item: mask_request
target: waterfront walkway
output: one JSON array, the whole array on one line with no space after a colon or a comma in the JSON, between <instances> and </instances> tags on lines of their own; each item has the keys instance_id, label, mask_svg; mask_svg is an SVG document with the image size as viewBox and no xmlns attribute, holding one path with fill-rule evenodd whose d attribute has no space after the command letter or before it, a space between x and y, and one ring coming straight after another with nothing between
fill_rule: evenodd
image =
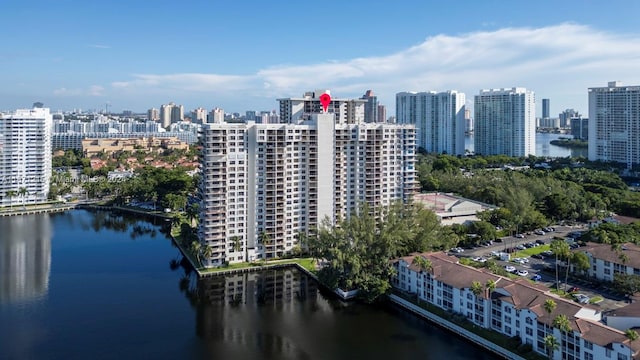
<instances>
[{"instance_id":1,"label":"waterfront walkway","mask_svg":"<svg viewBox=\"0 0 640 360\"><path fill-rule=\"evenodd\" d=\"M389 294L389 300L400 307L417 315L427 320L464 338L469 341L506 359L519 360L525 360L524 358L485 339L464 328L449 321L426 310L394 294Z\"/></svg>"},{"instance_id":2,"label":"waterfront walkway","mask_svg":"<svg viewBox=\"0 0 640 360\"><path fill-rule=\"evenodd\" d=\"M24 206L20 205L16 205L12 207L0 209L0 216L15 216L36 214L56 212L61 212L73 209L79 204L73 203L56 203L54 204L46 204L28 205Z\"/></svg>"}]
</instances>

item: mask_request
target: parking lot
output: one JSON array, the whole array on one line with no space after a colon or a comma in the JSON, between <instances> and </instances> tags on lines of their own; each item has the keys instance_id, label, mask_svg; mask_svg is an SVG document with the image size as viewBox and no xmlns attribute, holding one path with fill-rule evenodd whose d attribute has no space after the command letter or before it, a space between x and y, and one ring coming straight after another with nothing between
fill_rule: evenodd
<instances>
[{"instance_id":1,"label":"parking lot","mask_svg":"<svg viewBox=\"0 0 640 360\"><path fill-rule=\"evenodd\" d=\"M471 259L492 259L501 267L509 272L531 280L553 289L556 281L555 276L555 257L549 256L541 258L531 257L522 258L515 261L512 256L507 262L505 256L503 261L494 255L502 254L519 246L526 248L523 244L532 243L542 243L549 244L554 236L564 238L570 233L586 229L581 227L557 226L553 232L541 234L524 234L524 238L517 238L512 236L502 238L500 242L495 242L491 245L478 247L473 249L464 249L460 252L451 254L460 257L467 257ZM603 300L594 305L604 310L616 309L627 305L623 295L602 287L595 288L584 280L571 280L564 286L566 272L562 271L558 274L560 289L577 290L572 292L575 302L589 303L590 299L598 297Z\"/></svg>"}]
</instances>

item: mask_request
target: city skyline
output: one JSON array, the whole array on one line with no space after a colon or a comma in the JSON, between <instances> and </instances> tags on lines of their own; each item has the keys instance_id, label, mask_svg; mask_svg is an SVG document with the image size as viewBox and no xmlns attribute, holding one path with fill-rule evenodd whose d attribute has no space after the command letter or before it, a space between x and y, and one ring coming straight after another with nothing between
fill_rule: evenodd
<instances>
[{"instance_id":1,"label":"city skyline","mask_svg":"<svg viewBox=\"0 0 640 360\"><path fill-rule=\"evenodd\" d=\"M27 108L37 100L53 110L90 109L131 110L139 112L171 102L184 105L185 110L220 107L229 112L277 108L276 98L291 96L314 88L330 88L337 97L358 99L366 89L372 89L390 114L395 114L395 94L404 91L461 91L469 99L483 89L522 87L535 91L537 97L551 100L551 117L570 107L586 114L588 107L587 88L617 80L627 85L640 84L640 77L633 67L640 56L640 36L630 15L640 8L635 1L622 1L609 4L588 1L540 2L528 7L495 1L466 4L462 13L443 4L413 1L376 4L355 1L348 4L331 1L296 4L295 14L289 4L250 2L219 4L194 1L182 3L180 8L160 1L150 8L148 3L115 1L103 4L34 1L28 2L9 1L4 8L7 28L21 29L3 41L3 49L0 53L0 71L4 86L0 93L0 110ZM370 25L383 23L385 28L377 31ZM541 102L537 101L537 112L541 114Z\"/></svg>"}]
</instances>

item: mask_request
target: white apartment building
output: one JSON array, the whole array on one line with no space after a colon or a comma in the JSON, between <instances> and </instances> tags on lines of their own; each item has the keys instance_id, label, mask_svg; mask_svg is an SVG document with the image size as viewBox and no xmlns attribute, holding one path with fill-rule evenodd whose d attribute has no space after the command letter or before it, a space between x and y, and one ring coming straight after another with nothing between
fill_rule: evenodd
<instances>
[{"instance_id":1,"label":"white apartment building","mask_svg":"<svg viewBox=\"0 0 640 360\"><path fill-rule=\"evenodd\" d=\"M208 123L220 123L224 122L225 114L223 109L217 107L213 109L212 109L209 115Z\"/></svg>"},{"instance_id":2,"label":"white apartment building","mask_svg":"<svg viewBox=\"0 0 640 360\"><path fill-rule=\"evenodd\" d=\"M199 108L194 109L191 114L191 122L197 124L202 124L207 122L207 110L203 108L199 107Z\"/></svg>"},{"instance_id":3,"label":"white apartment building","mask_svg":"<svg viewBox=\"0 0 640 360\"><path fill-rule=\"evenodd\" d=\"M530 344L533 350L543 355L547 354L544 339L547 335L553 335L559 344L559 348L553 352L552 359L591 360L597 359L632 360L640 353L640 344L627 338L624 332L604 324L601 310L578 304L550 293L548 288L531 283L525 279L513 280L460 264L457 258L443 253L422 253L400 258L395 260L396 275L392 281L393 287L407 293L416 295L419 299L445 310L465 316L467 320L479 326L496 331L508 337L520 337L522 344ZM571 331L566 333L552 326L553 320L562 313L569 319ZM431 265L431 269L421 269L413 260L418 256L428 259ZM553 300L557 307L549 314L544 306L546 300ZM474 292L473 282L477 282L482 286ZM493 284L493 288L486 284Z\"/></svg>"},{"instance_id":4,"label":"white apartment building","mask_svg":"<svg viewBox=\"0 0 640 360\"><path fill-rule=\"evenodd\" d=\"M315 114L322 112L322 106L319 99L322 94L326 93L330 94L330 90L316 90L307 92L300 98L286 98L278 99L280 106L280 122L287 123L294 123L300 120L308 120ZM337 124L358 124L365 121L365 105L368 101L364 99L350 99L332 98L328 108L327 112L335 115Z\"/></svg>"},{"instance_id":5,"label":"white apartment building","mask_svg":"<svg viewBox=\"0 0 640 360\"><path fill-rule=\"evenodd\" d=\"M50 178L52 174L52 150L51 146L52 118L48 108L34 108L32 109L20 109L10 113L0 114L0 206L10 206L18 204L31 204L43 202L47 200L50 187Z\"/></svg>"},{"instance_id":6,"label":"white apartment building","mask_svg":"<svg viewBox=\"0 0 640 360\"><path fill-rule=\"evenodd\" d=\"M640 86L623 86L619 81L608 82L608 87L597 87L588 89L589 102L588 153L589 160L613 161L625 164L630 170L634 164L640 164L640 105Z\"/></svg>"},{"instance_id":7,"label":"white apartment building","mask_svg":"<svg viewBox=\"0 0 640 360\"><path fill-rule=\"evenodd\" d=\"M515 157L524 157L535 154L536 119L535 114L535 96L533 92L522 88L515 87L510 89L503 89L481 90L479 95L475 95L474 108L474 139L475 153L483 155L505 155Z\"/></svg>"},{"instance_id":8,"label":"white apartment building","mask_svg":"<svg viewBox=\"0 0 640 360\"><path fill-rule=\"evenodd\" d=\"M184 109L183 105L177 105L171 101L169 104L165 104L161 105L160 110L160 122L162 127L166 128L172 123L178 122L184 120Z\"/></svg>"},{"instance_id":9,"label":"white apartment building","mask_svg":"<svg viewBox=\"0 0 640 360\"><path fill-rule=\"evenodd\" d=\"M402 92L396 94L396 124L412 124L416 126L417 145L432 153L443 153L457 155L465 155L465 94L454 90L442 92Z\"/></svg>"},{"instance_id":10,"label":"white apartment building","mask_svg":"<svg viewBox=\"0 0 640 360\"><path fill-rule=\"evenodd\" d=\"M576 252L583 252L588 256L590 263L590 267L588 271L589 276L600 280L609 281L613 281L616 274L640 275L640 247L632 243L626 243L621 245L619 251L612 250L611 244L588 243L586 247L582 247L574 250Z\"/></svg>"},{"instance_id":11,"label":"white apartment building","mask_svg":"<svg viewBox=\"0 0 640 360\"><path fill-rule=\"evenodd\" d=\"M334 221L347 215L362 202L367 202L373 210L399 199L407 200L416 188L415 161L415 134L413 126L382 124L336 124L334 114L312 114L309 120L286 124L227 123L207 124L203 127L203 158L201 192L201 217L199 233L202 245L212 247L213 255L204 261L205 266L219 266L226 262L252 261L257 259L280 257L291 251L298 243L300 235L315 230L324 218Z\"/></svg>"}]
</instances>

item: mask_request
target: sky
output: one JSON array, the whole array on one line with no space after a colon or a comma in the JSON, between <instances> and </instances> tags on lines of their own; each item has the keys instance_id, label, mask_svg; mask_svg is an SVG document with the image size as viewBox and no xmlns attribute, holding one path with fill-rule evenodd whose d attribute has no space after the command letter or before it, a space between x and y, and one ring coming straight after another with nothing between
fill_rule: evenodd
<instances>
[{"instance_id":1,"label":"sky","mask_svg":"<svg viewBox=\"0 0 640 360\"><path fill-rule=\"evenodd\" d=\"M552 117L569 108L588 116L588 88L604 86L615 79L626 85L640 85L640 29L637 25L640 1L544 0L530 1L480 0L452 2L427 0L395 1L326 0L322 1L265 0L259 1L226 0L140 1L3 0L0 9L3 18L0 33L0 111L27 108L38 100L54 111L69 111L75 109L143 112L169 102L183 104L187 113L196 108L223 108L226 113L278 109L277 98L301 96L307 90L330 89L333 97L358 98L371 88L392 116L395 112L395 94L404 91L438 91L457 90L465 93L469 105L481 89L524 87L535 92L538 117L541 113L541 98L549 98Z\"/></svg>"}]
</instances>

